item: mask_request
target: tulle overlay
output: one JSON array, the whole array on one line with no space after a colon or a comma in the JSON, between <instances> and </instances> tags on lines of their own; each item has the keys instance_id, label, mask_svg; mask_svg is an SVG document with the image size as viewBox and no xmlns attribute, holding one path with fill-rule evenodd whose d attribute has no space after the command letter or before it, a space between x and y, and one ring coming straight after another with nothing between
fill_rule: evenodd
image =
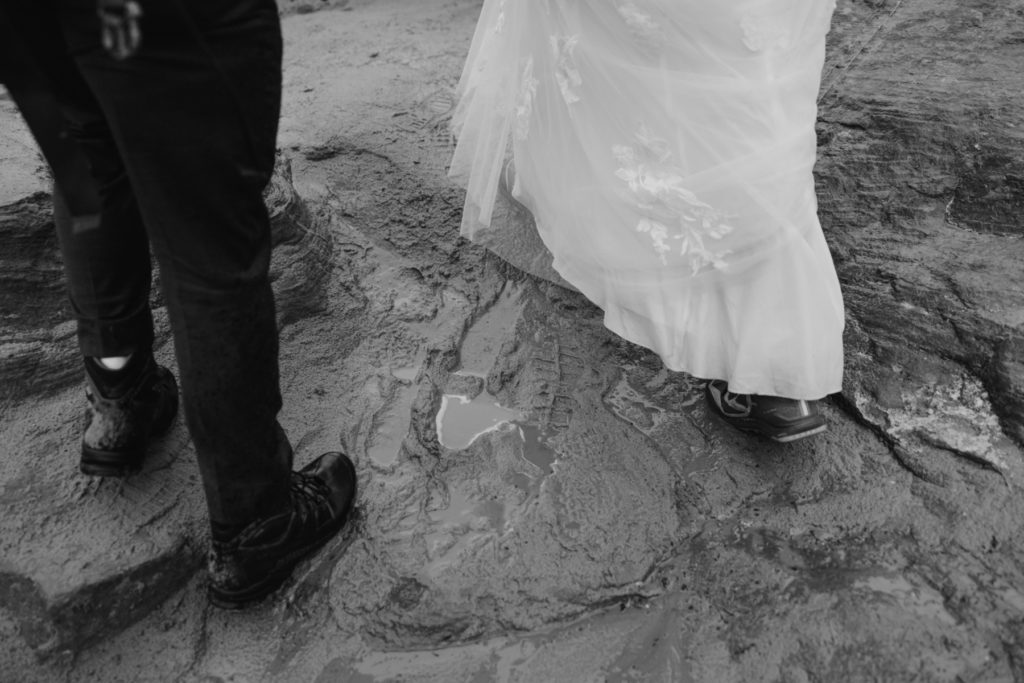
<instances>
[{"instance_id":1,"label":"tulle overlay","mask_svg":"<svg viewBox=\"0 0 1024 683\"><path fill-rule=\"evenodd\" d=\"M817 219L812 172L816 151L814 125L825 38L834 6L833 0L486 0L462 77L453 128L458 140L450 174L467 188L462 234L485 243L488 232L504 229L494 206L499 193L508 193L530 210L557 272L605 311L605 325L622 337L656 351L670 369L729 381L731 391L814 399L841 389L843 306L835 271Z\"/></svg>"}]
</instances>

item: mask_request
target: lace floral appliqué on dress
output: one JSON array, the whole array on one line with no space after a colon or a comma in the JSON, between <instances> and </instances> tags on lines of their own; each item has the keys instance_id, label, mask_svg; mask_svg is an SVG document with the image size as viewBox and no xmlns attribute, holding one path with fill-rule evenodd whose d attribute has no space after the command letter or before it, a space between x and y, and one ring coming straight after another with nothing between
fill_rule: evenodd
<instances>
[{"instance_id":1,"label":"lace floral appliqu\u00e9 on dress","mask_svg":"<svg viewBox=\"0 0 1024 683\"><path fill-rule=\"evenodd\" d=\"M571 105L581 100L577 90L582 84L582 78L575 62L574 52L579 41L579 36L552 36L550 40L551 48L557 66L554 75L566 105Z\"/></svg>"},{"instance_id":2,"label":"lace floral appliqu\u00e9 on dress","mask_svg":"<svg viewBox=\"0 0 1024 683\"><path fill-rule=\"evenodd\" d=\"M787 24L778 16L768 16L746 15L740 22L740 27L743 33L743 43L751 51L758 52L784 49L789 46L791 39L790 30Z\"/></svg>"},{"instance_id":3,"label":"lace floral appliqu\u00e9 on dress","mask_svg":"<svg viewBox=\"0 0 1024 683\"><path fill-rule=\"evenodd\" d=\"M620 166L615 175L625 182L633 201L642 215L634 229L648 234L662 262L667 264L669 255L674 253L688 260L694 274L709 266L720 269L725 267L724 257L731 252L723 249L715 250L710 242L718 240L733 231L733 227L724 222L723 214L701 200L686 187L679 167L673 164L667 141L653 136L644 126L636 135L637 144L633 146L617 145L612 148L613 155Z\"/></svg>"},{"instance_id":4,"label":"lace floral appliqu\u00e9 on dress","mask_svg":"<svg viewBox=\"0 0 1024 683\"><path fill-rule=\"evenodd\" d=\"M515 114L515 133L518 140L523 141L527 139L529 134L530 120L533 109L533 103L539 83L533 74L534 62L531 56L523 68Z\"/></svg>"},{"instance_id":5,"label":"lace floral appliqu\u00e9 on dress","mask_svg":"<svg viewBox=\"0 0 1024 683\"><path fill-rule=\"evenodd\" d=\"M617 11L628 28L634 39L644 46L655 48L663 42L664 38L660 25L655 20L652 15L641 10L633 0L623 0L617 3Z\"/></svg>"},{"instance_id":6,"label":"lace floral appliqu\u00e9 on dress","mask_svg":"<svg viewBox=\"0 0 1024 683\"><path fill-rule=\"evenodd\" d=\"M463 74L453 127L458 139L449 174L467 188L462 233L526 271L575 288L603 310L603 323L616 335L657 352L669 369L728 381L731 392L814 399L842 389L844 311L838 280L818 221L814 184L816 101L825 54L825 39L835 0L482 0L480 21Z\"/></svg>"}]
</instances>

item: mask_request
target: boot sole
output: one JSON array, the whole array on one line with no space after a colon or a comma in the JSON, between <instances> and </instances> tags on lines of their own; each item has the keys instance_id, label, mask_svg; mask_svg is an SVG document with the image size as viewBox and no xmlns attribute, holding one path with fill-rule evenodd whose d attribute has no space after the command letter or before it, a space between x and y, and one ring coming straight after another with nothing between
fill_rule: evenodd
<instances>
[{"instance_id":1,"label":"boot sole","mask_svg":"<svg viewBox=\"0 0 1024 683\"><path fill-rule=\"evenodd\" d=\"M353 517L358 490L357 485L353 489L353 494L343 514L330 525L326 527L322 536L315 542L290 553L278 563L278 567L257 584L241 591L223 591L211 583L208 588L208 598L211 604L218 608L230 610L240 610L257 604L279 589L293 573L299 563L319 550L339 533ZM353 482L357 483L355 468L349 462L350 472Z\"/></svg>"},{"instance_id":2,"label":"boot sole","mask_svg":"<svg viewBox=\"0 0 1024 683\"><path fill-rule=\"evenodd\" d=\"M354 508L350 508L341 524L331 527L322 540L288 556L288 561L283 561L281 567L270 574L258 584L245 591L237 592L229 592L219 591L211 585L208 589L208 599L213 606L222 609L234 611L242 610L259 604L282 587L294 572L300 562L320 550L331 540L337 537L339 532L351 518Z\"/></svg>"},{"instance_id":3,"label":"boot sole","mask_svg":"<svg viewBox=\"0 0 1024 683\"><path fill-rule=\"evenodd\" d=\"M128 451L123 450L115 451L105 451L88 447L83 444L79 470L85 475L115 478L123 478L138 472L141 468L145 453L145 449Z\"/></svg>"}]
</instances>

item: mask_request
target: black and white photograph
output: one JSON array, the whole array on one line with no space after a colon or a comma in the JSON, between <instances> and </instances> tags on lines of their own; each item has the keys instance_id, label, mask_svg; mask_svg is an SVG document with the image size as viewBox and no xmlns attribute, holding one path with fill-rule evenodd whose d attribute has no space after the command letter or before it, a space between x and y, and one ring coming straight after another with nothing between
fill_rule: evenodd
<instances>
[{"instance_id":1,"label":"black and white photograph","mask_svg":"<svg viewBox=\"0 0 1024 683\"><path fill-rule=\"evenodd\" d=\"M0 683L1024 683L1024 0L0 0Z\"/></svg>"}]
</instances>

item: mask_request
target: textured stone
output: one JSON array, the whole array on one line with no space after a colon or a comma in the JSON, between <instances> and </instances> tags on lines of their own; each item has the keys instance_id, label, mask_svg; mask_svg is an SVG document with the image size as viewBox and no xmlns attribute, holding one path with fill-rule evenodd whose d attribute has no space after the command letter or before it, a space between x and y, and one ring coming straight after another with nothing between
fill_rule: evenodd
<instances>
[{"instance_id":1,"label":"textured stone","mask_svg":"<svg viewBox=\"0 0 1024 683\"><path fill-rule=\"evenodd\" d=\"M1024 677L1020 458L1022 300L1019 234L1013 223L1019 197L1021 0L839 0L822 93L818 176L822 214L848 302L846 387L823 407L830 430L816 439L783 446L733 432L707 410L698 383L602 329L600 312L578 295L523 274L456 237L461 199L444 175L451 144L444 125L480 0L375 0L341 11L288 16L282 143L292 160L293 182L334 242L320 304L296 308L282 335L283 423L296 447L297 464L339 445L355 458L361 479L361 514L353 536L327 545L279 594L246 616L208 612L201 578L120 634L101 637L59 675L69 680L140 680L160 667L186 680L658 680L763 681L859 680L1010 681ZM77 404L58 394L11 405L0 437L17 455L0 461L0 557L14 559L0 571L35 581L6 583L21 597L23 638L42 643L54 629L55 578L112 576L145 566L150 541L167 552L178 537L195 538L201 503L181 432L159 450L150 476L121 489L69 484ZM457 451L439 444L437 419L442 393L473 388L459 376L485 377L485 391L518 418ZM17 664L25 680L53 680L52 670ZM299 256L281 272L320 272ZM0 609L0 635L11 633L9 610ZM88 539L91 565L81 563L81 539Z\"/></svg>"},{"instance_id":2,"label":"textured stone","mask_svg":"<svg viewBox=\"0 0 1024 683\"><path fill-rule=\"evenodd\" d=\"M850 315L844 395L858 412L905 450L922 453L938 449L998 470L1018 484L1024 483L1020 412L1021 376L1015 355L1024 335L1024 246L1018 237L1024 229L1024 186L1021 182L1024 147L1019 30L1024 3L887 3L885 12L854 2L843 4L834 31L842 48L831 51L819 125L820 159L817 169L822 220L834 252Z\"/></svg>"}]
</instances>

